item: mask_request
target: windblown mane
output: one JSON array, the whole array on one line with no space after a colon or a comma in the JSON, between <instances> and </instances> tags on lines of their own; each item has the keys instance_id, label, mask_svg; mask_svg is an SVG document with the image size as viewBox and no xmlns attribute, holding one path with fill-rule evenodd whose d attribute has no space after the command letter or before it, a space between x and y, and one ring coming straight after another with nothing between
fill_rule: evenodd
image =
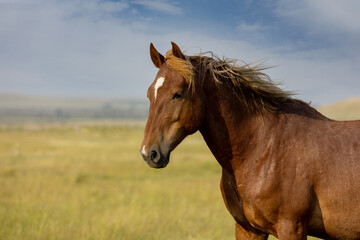
<instances>
[{"instance_id":1,"label":"windblown mane","mask_svg":"<svg viewBox=\"0 0 360 240\"><path fill-rule=\"evenodd\" d=\"M237 64L238 60L234 59L220 59L210 52L202 53L197 56L187 56L185 60L172 56L171 51L166 54L166 63L184 77L188 83L190 91L194 91L195 86L194 81L204 81L208 73L215 82L225 84L232 88L242 103L249 112L259 111L261 112L264 108L275 112L280 106L280 105L290 99L292 94L279 88L277 83L276 85L268 75L261 71L268 69L269 68L263 66L261 62L249 65L244 63L240 65Z\"/></svg>"}]
</instances>

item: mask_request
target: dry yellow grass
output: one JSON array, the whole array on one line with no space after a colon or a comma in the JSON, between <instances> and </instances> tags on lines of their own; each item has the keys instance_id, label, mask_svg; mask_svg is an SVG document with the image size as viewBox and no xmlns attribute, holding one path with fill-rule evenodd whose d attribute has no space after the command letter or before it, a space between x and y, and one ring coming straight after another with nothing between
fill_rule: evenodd
<instances>
[{"instance_id":1,"label":"dry yellow grass","mask_svg":"<svg viewBox=\"0 0 360 240\"><path fill-rule=\"evenodd\" d=\"M138 150L144 128L115 126L93 126L91 127L75 127L1 128L0 136L0 239L214 239L233 239L233 221L227 212L222 200L219 188L220 168L207 149L199 135L193 136L183 143L181 147L174 152L171 164L164 170L151 169L141 160Z\"/></svg>"},{"instance_id":2,"label":"dry yellow grass","mask_svg":"<svg viewBox=\"0 0 360 240\"><path fill-rule=\"evenodd\" d=\"M90 123L45 126L34 124L23 126L0 127L0 240L13 239L85 239L121 239L130 240L137 239L156 240L169 239L234 239L234 221L224 206L219 187L221 169L198 133L189 137L172 153L171 162L166 169L158 170L149 168L141 159L138 150L143 134L143 122L132 123L127 121L120 123L110 121L105 124L101 123L89 124ZM359 98L329 107L318 109L329 117L340 119L350 119L359 118Z\"/></svg>"},{"instance_id":3,"label":"dry yellow grass","mask_svg":"<svg viewBox=\"0 0 360 240\"><path fill-rule=\"evenodd\" d=\"M144 129L138 125L116 126L106 125L84 126L49 126L45 127L32 125L28 127L0 127L0 239L40 239L79 239L83 240L96 239L155 240L234 239L234 221L224 206L219 187L221 168L213 157L199 134L189 137L173 152L171 162L165 170L150 169L142 160L138 152Z\"/></svg>"}]
</instances>

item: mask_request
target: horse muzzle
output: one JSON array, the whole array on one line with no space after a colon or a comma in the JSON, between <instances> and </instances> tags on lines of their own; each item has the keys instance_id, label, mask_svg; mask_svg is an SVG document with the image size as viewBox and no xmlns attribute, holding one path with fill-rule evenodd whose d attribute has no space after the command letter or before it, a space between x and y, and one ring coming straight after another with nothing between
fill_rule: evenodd
<instances>
[{"instance_id":1,"label":"horse muzzle","mask_svg":"<svg viewBox=\"0 0 360 240\"><path fill-rule=\"evenodd\" d=\"M159 148L153 147L146 149L144 145L140 152L142 156L142 157L147 164L149 166L153 168L162 168L166 167L169 162L170 153L164 154L163 154Z\"/></svg>"}]
</instances>

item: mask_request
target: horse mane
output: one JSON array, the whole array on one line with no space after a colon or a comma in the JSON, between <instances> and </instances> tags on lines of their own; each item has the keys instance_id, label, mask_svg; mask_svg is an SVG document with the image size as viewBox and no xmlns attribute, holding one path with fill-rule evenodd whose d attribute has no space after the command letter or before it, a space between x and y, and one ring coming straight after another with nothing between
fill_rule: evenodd
<instances>
[{"instance_id":1,"label":"horse mane","mask_svg":"<svg viewBox=\"0 0 360 240\"><path fill-rule=\"evenodd\" d=\"M241 65L238 64L239 60L227 58L223 59L219 58L211 52L201 53L196 56L186 56L185 60L173 56L171 50L167 52L165 60L167 64L185 78L191 91L194 91L195 87L194 81L205 81L208 73L217 84L225 84L232 89L240 101L248 112L261 112L265 109L272 111L277 111L283 103L291 99L292 93L283 90L278 87L279 84L274 83L269 76L261 71L263 71L269 68L262 65L264 61L259 61L252 64L248 64L244 63Z\"/></svg>"}]
</instances>

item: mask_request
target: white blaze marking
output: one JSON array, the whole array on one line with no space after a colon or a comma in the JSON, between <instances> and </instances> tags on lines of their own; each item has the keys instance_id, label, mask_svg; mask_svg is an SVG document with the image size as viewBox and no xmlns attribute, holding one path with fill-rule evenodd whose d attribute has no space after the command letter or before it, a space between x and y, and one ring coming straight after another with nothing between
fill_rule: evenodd
<instances>
[{"instance_id":1,"label":"white blaze marking","mask_svg":"<svg viewBox=\"0 0 360 240\"><path fill-rule=\"evenodd\" d=\"M145 145L143 145L141 152L146 158L147 156L147 154Z\"/></svg>"},{"instance_id":2,"label":"white blaze marking","mask_svg":"<svg viewBox=\"0 0 360 240\"><path fill-rule=\"evenodd\" d=\"M154 97L156 101L157 93L158 89L162 86L165 80L165 78L163 77L161 77L157 79L154 87Z\"/></svg>"}]
</instances>

